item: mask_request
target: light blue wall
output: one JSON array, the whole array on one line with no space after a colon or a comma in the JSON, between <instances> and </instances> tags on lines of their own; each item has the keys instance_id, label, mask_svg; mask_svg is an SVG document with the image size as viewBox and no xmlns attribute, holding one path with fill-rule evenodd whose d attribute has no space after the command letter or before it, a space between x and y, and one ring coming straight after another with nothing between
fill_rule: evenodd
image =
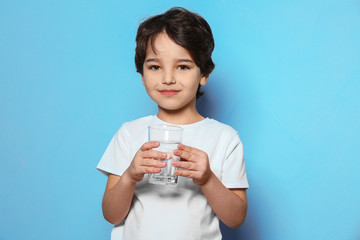
<instances>
[{"instance_id":1,"label":"light blue wall","mask_svg":"<svg viewBox=\"0 0 360 240\"><path fill-rule=\"evenodd\" d=\"M181 5L204 16L212 27L216 43L214 54L215 69L205 90L205 96L198 102L201 113L232 125L239 132L244 145L247 170L250 186L248 193L249 206L247 219L244 225L234 230L224 229L225 239L278 240L299 239L360 239L360 140L360 1L181 1ZM180 5L177 1L20 1L1 0L0 5L0 185L0 240L61 239L108 239L111 227L102 217L101 200L106 180L95 168L112 136L122 123L142 116L155 113L156 107L146 95L134 66L134 40L138 23L148 16L162 12L173 6Z\"/></svg>"}]
</instances>

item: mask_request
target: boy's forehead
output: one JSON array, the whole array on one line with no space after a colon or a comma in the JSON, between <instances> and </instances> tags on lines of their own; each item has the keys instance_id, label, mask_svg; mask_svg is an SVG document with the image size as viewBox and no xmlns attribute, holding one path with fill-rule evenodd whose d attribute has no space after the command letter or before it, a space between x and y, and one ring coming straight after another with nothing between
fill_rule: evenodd
<instances>
[{"instance_id":1,"label":"boy's forehead","mask_svg":"<svg viewBox=\"0 0 360 240\"><path fill-rule=\"evenodd\" d=\"M146 58L157 58L161 56L162 55L171 55L175 57L175 56L179 58L189 58L192 60L191 54L190 53L187 49L183 47L178 44L165 33L164 32L156 35L153 39L148 41L146 52Z\"/></svg>"}]
</instances>

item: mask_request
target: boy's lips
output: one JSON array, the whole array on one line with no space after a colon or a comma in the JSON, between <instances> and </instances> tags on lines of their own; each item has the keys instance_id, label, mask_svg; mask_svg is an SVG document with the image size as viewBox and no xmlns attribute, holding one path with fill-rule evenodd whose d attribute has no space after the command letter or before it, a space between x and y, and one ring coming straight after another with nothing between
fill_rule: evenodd
<instances>
[{"instance_id":1,"label":"boy's lips","mask_svg":"<svg viewBox=\"0 0 360 240\"><path fill-rule=\"evenodd\" d=\"M163 95L168 96L172 96L177 94L181 91L180 90L170 89L166 89L162 90L159 90L159 92Z\"/></svg>"}]
</instances>

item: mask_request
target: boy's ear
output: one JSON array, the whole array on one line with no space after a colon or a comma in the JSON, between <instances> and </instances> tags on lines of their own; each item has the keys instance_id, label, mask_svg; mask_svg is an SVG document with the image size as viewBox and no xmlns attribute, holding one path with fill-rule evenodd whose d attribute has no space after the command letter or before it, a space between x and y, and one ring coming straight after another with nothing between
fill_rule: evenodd
<instances>
[{"instance_id":1,"label":"boy's ear","mask_svg":"<svg viewBox=\"0 0 360 240\"><path fill-rule=\"evenodd\" d=\"M205 76L206 75L203 75L200 80L200 85L202 86L206 85L207 82L209 78L209 75Z\"/></svg>"}]
</instances>

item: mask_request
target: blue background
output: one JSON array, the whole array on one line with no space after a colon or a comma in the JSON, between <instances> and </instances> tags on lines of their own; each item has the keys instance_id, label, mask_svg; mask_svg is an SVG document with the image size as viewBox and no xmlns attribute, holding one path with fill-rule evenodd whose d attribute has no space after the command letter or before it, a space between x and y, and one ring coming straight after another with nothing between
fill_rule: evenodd
<instances>
[{"instance_id":1,"label":"blue background","mask_svg":"<svg viewBox=\"0 0 360 240\"><path fill-rule=\"evenodd\" d=\"M359 148L360 126L360 2L355 0L335 1L219 1L134 1L49 1L1 0L0 5L0 127L0 239L108 239L112 226L102 218L101 201L107 179L95 168L111 138L123 122L156 113L156 106L146 94L133 62L137 25L145 18L179 5L199 13L207 19L213 30L216 45L213 57L216 67L204 91L206 95L198 102L200 113L233 126L239 133L244 144L246 165L250 187L248 191L249 208L246 222L236 230L223 227L225 239L277 240L300 239L360 239L360 152Z\"/></svg>"}]
</instances>

